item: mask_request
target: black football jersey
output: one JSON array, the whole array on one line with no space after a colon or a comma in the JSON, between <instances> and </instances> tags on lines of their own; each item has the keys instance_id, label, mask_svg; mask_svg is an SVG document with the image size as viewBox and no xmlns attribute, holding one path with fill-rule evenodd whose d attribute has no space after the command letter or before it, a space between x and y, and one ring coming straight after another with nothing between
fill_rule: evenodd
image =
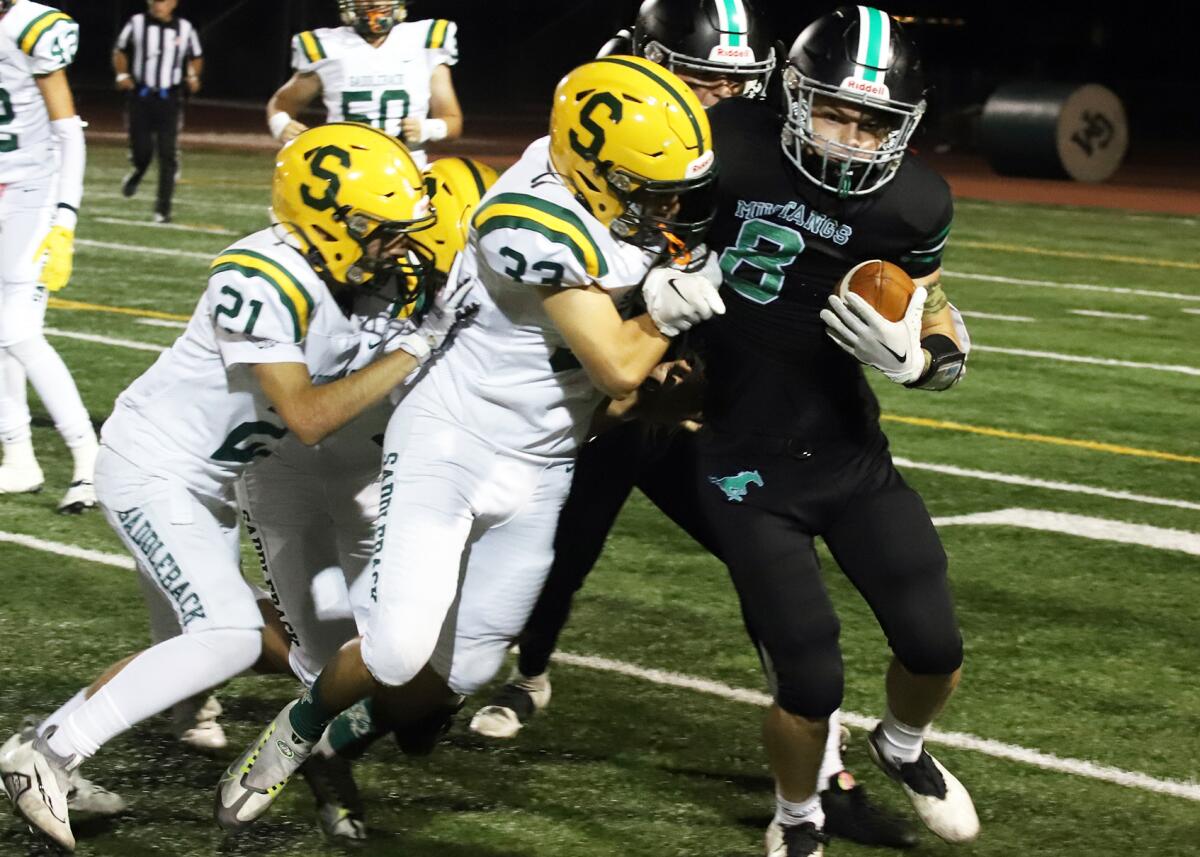
<instances>
[{"instance_id":1,"label":"black football jersey","mask_svg":"<svg viewBox=\"0 0 1200 857\"><path fill-rule=\"evenodd\" d=\"M861 364L829 340L819 314L839 280L854 264L874 258L894 262L916 279L938 270L953 215L951 193L943 178L909 154L891 182L870 195L840 199L805 178L784 155L780 141L782 120L768 103L730 97L708 110L719 167L717 213L706 243L719 256L724 277L721 292L728 311L701 326L709 391L705 409L706 421L720 431L818 441L865 442L878 434L878 402L866 382Z\"/></svg>"}]
</instances>

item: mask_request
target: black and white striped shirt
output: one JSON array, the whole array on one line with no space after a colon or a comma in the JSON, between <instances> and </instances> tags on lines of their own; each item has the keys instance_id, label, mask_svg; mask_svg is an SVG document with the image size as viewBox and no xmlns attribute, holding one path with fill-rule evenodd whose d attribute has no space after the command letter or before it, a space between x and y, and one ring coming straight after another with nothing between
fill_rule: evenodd
<instances>
[{"instance_id":1,"label":"black and white striped shirt","mask_svg":"<svg viewBox=\"0 0 1200 857\"><path fill-rule=\"evenodd\" d=\"M130 55L130 72L138 86L157 90L174 88L182 82L185 72L185 65L189 60L202 56L201 46L195 29L186 19L176 17L165 23L143 13L132 15L117 39L116 49Z\"/></svg>"}]
</instances>

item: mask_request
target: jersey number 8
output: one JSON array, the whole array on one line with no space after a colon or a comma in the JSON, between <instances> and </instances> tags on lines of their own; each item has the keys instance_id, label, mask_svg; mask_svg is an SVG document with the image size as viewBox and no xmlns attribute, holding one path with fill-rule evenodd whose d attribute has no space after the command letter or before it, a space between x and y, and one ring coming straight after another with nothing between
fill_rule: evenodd
<instances>
[{"instance_id":1,"label":"jersey number 8","mask_svg":"<svg viewBox=\"0 0 1200 857\"><path fill-rule=\"evenodd\" d=\"M805 249L804 239L797 231L765 220L753 219L744 223L739 232L735 245L724 250L720 258L720 265L726 281L743 297L760 304L771 303L779 297L785 278L785 271ZM759 271L757 280L747 278L747 268Z\"/></svg>"}]
</instances>

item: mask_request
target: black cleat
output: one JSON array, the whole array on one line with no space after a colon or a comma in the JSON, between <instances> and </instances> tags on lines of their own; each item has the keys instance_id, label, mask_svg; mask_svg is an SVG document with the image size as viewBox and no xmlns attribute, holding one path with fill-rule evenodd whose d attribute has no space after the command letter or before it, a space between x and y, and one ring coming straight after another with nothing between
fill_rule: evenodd
<instances>
[{"instance_id":1,"label":"black cleat","mask_svg":"<svg viewBox=\"0 0 1200 857\"><path fill-rule=\"evenodd\" d=\"M810 822L783 827L773 820L767 830L765 840L766 857L823 857L823 845L829 841L829 837Z\"/></svg>"},{"instance_id":2,"label":"black cleat","mask_svg":"<svg viewBox=\"0 0 1200 857\"><path fill-rule=\"evenodd\" d=\"M351 762L335 755L327 756L319 752L315 752L300 769L300 773L310 788L316 801L320 824L326 834L337 839L362 840L367 838L364 804L353 776Z\"/></svg>"},{"instance_id":3,"label":"black cleat","mask_svg":"<svg viewBox=\"0 0 1200 857\"><path fill-rule=\"evenodd\" d=\"M825 832L831 836L869 846L881 846L901 849L914 847L919 841L915 827L907 821L891 814L871 801L863 786L856 783L848 772L844 771L831 777L828 788L819 794L825 815Z\"/></svg>"},{"instance_id":4,"label":"black cleat","mask_svg":"<svg viewBox=\"0 0 1200 857\"><path fill-rule=\"evenodd\" d=\"M123 197L128 198L132 198L136 193L142 177L136 170L132 170L124 176L121 185L121 192Z\"/></svg>"}]
</instances>

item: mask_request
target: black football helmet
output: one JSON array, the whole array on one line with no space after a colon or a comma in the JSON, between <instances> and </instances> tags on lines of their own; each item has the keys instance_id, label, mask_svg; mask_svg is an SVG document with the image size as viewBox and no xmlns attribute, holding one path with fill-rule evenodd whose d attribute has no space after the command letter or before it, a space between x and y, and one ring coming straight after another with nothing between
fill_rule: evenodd
<instances>
[{"instance_id":1,"label":"black football helmet","mask_svg":"<svg viewBox=\"0 0 1200 857\"><path fill-rule=\"evenodd\" d=\"M811 23L793 43L783 69L782 80L786 112L782 140L784 152L806 178L842 197L868 194L886 185L896 174L911 138L925 110L924 77L916 48L889 14L869 6L843 6ZM814 99L826 98L873 115L887 134L876 149L835 144L813 131Z\"/></svg>"},{"instance_id":2,"label":"black football helmet","mask_svg":"<svg viewBox=\"0 0 1200 857\"><path fill-rule=\"evenodd\" d=\"M762 97L767 80L776 65L775 52L770 38L748 0L646 0L641 5L633 27L632 42L634 54L655 62L676 73L715 74L746 80L742 95Z\"/></svg>"}]
</instances>

